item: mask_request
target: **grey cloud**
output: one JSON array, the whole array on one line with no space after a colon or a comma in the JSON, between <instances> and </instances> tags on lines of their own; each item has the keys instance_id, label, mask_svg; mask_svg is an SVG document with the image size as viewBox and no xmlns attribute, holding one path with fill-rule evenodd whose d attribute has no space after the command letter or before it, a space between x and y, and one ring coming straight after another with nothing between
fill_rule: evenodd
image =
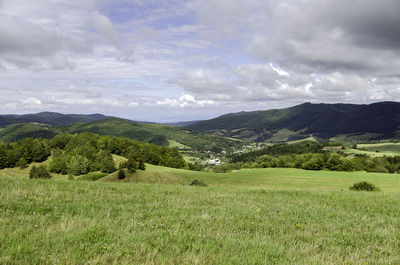
<instances>
[{"instance_id":1,"label":"grey cloud","mask_svg":"<svg viewBox=\"0 0 400 265\"><path fill-rule=\"evenodd\" d=\"M105 16L101 15L97 12L93 12L92 17L92 22L95 28L115 46L119 46L119 35L118 33L115 29L110 19Z\"/></svg>"},{"instance_id":2,"label":"grey cloud","mask_svg":"<svg viewBox=\"0 0 400 265\"><path fill-rule=\"evenodd\" d=\"M59 33L54 30L44 28L29 22L22 21L14 17L0 14L0 52L2 60L16 65L22 68L28 68L34 66L44 67L45 66L57 69L71 68L72 66L65 53L71 52L78 53L84 52L90 50L88 42L77 39L72 39Z\"/></svg>"},{"instance_id":3,"label":"grey cloud","mask_svg":"<svg viewBox=\"0 0 400 265\"><path fill-rule=\"evenodd\" d=\"M265 11L264 15L269 17L273 20L261 30L257 22L249 29L256 28L250 35L251 41L244 41L248 51L253 56L278 63L283 67L309 72L316 71L353 71L363 73L374 71L380 71L384 72L400 66L398 60L399 56L398 52L400 40L400 27L398 27L400 20L400 2L395 0L376 1L372 0L358 0L352 1L338 0L281 1L286 4L286 8L275 8L272 14L269 9ZM261 23L266 21L257 21Z\"/></svg>"}]
</instances>

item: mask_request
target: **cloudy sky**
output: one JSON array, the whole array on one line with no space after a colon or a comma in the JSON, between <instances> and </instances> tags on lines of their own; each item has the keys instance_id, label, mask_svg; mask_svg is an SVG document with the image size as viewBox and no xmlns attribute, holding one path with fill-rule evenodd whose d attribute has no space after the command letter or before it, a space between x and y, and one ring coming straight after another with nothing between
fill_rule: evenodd
<instances>
[{"instance_id":1,"label":"cloudy sky","mask_svg":"<svg viewBox=\"0 0 400 265\"><path fill-rule=\"evenodd\" d=\"M367 103L387 100L400 101L400 1L394 0L142 0L0 0L0 113L28 113L44 111L55 111L65 113L100 113L139 120L158 121L175 121L211 118L228 112L286 107L305 102L348 103Z\"/></svg>"}]
</instances>

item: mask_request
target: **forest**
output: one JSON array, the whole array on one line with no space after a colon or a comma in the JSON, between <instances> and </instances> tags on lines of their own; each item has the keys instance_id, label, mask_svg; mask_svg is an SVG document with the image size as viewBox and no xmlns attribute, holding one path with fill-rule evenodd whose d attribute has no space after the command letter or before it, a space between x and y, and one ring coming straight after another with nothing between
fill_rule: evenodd
<instances>
[{"instance_id":1,"label":"forest","mask_svg":"<svg viewBox=\"0 0 400 265\"><path fill-rule=\"evenodd\" d=\"M111 173L117 170L116 166L112 158L112 154L118 155L127 158L129 163L134 164L131 168L143 167L144 163L169 167L178 168L184 167L185 162L182 156L176 149L172 148L145 143L120 137L108 136L102 136L95 134L86 132L79 134L60 134L49 140L40 138L36 139L29 138L12 143L6 143L0 144L0 169L18 167L24 168L33 162L42 162L47 160L51 156L52 158L47 168L52 172L62 174L69 174L74 176L83 175L91 172L100 171L104 173Z\"/></svg>"}]
</instances>

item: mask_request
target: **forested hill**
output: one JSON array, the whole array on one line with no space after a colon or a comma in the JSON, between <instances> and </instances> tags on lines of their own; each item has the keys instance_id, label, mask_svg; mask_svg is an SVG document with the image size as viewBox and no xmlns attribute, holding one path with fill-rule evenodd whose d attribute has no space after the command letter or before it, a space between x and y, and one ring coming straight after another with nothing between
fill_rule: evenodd
<instances>
[{"instance_id":1,"label":"forested hill","mask_svg":"<svg viewBox=\"0 0 400 265\"><path fill-rule=\"evenodd\" d=\"M368 105L342 104L316 104L306 103L289 108L249 112L242 112L224 115L211 120L203 121L187 126L190 129L202 132L209 132L241 139L250 139L258 141L283 141L300 139L311 136L318 137L322 139L328 139L335 137L341 140L351 139L356 140L368 140L388 138L400 138L400 132L399 128L400 122L400 103L396 102L382 102Z\"/></svg>"},{"instance_id":2,"label":"forested hill","mask_svg":"<svg viewBox=\"0 0 400 265\"><path fill-rule=\"evenodd\" d=\"M96 121L108 118L110 118L101 114L82 115L80 114L64 114L53 112L43 112L35 114L13 115L0 115L0 126L4 127L10 125L20 123L36 123L52 125L67 125L78 122L87 122Z\"/></svg>"},{"instance_id":3,"label":"forested hill","mask_svg":"<svg viewBox=\"0 0 400 265\"><path fill-rule=\"evenodd\" d=\"M228 149L239 144L240 142L228 138L195 132L184 128L155 124L147 124L139 123L128 120L116 118L108 118L97 121L75 123L65 126L54 126L39 124L26 123L10 125L0 130L0 142L12 142L28 138L45 138L49 139L59 134L66 133L72 134L86 132L97 133L95 134L123 137L144 142L165 146L174 145L171 143L179 144L195 150L215 150Z\"/></svg>"}]
</instances>

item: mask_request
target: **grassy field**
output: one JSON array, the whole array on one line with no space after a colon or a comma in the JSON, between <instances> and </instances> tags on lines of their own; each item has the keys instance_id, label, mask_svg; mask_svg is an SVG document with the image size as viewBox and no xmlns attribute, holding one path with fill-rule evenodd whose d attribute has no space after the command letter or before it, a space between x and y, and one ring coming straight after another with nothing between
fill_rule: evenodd
<instances>
[{"instance_id":1,"label":"grassy field","mask_svg":"<svg viewBox=\"0 0 400 265\"><path fill-rule=\"evenodd\" d=\"M400 155L400 153L383 151L378 152L374 151L370 151L357 149L346 149L341 151L346 154L356 154L365 155L373 157L394 156L399 155Z\"/></svg>"},{"instance_id":2,"label":"grassy field","mask_svg":"<svg viewBox=\"0 0 400 265\"><path fill-rule=\"evenodd\" d=\"M128 174L127 178L118 182L114 173L99 181L67 181L65 176L57 176L51 180L28 180L26 170L12 169L0 170L0 264L399 264L400 258L400 184L400 175L354 172L350 173L288 169L248 169L226 174L187 171L148 165L146 170ZM360 180L367 180L376 184L384 192L372 193L347 191L350 184ZM192 179L204 179L209 187L192 187L187 185Z\"/></svg>"},{"instance_id":3,"label":"grassy field","mask_svg":"<svg viewBox=\"0 0 400 265\"><path fill-rule=\"evenodd\" d=\"M180 149L191 149L190 147L182 144L176 141L172 140L168 140L169 145L167 146L172 147L174 147Z\"/></svg>"},{"instance_id":4,"label":"grassy field","mask_svg":"<svg viewBox=\"0 0 400 265\"><path fill-rule=\"evenodd\" d=\"M213 186L204 188L179 185L145 184L131 184L53 180L45 181L14 177L0 177L0 264L245 264L399 264L400 229L399 194L342 192L268 191L261 189Z\"/></svg>"},{"instance_id":5,"label":"grassy field","mask_svg":"<svg viewBox=\"0 0 400 265\"><path fill-rule=\"evenodd\" d=\"M379 152L399 154L400 156L400 143L379 143L377 144L358 144L358 148L367 150L368 151L374 152L378 151Z\"/></svg>"},{"instance_id":6,"label":"grassy field","mask_svg":"<svg viewBox=\"0 0 400 265\"><path fill-rule=\"evenodd\" d=\"M245 169L230 173L223 173L219 174L208 172L201 172L184 170L147 165L146 171L139 171L136 173L131 173L127 172L127 178L123 180L118 180L116 173L101 180L104 181L113 181L143 183L158 183L181 184L188 185L193 179L201 179L209 185L221 187L260 188L267 190L286 190L309 191L340 191L347 190L354 183L360 181L368 181L373 183L380 187L383 192L388 193L400 192L400 174L394 174L371 173L361 172L345 172L323 171L312 171L296 169L269 168L267 169Z\"/></svg>"},{"instance_id":7,"label":"grassy field","mask_svg":"<svg viewBox=\"0 0 400 265\"><path fill-rule=\"evenodd\" d=\"M357 149L349 149L343 150L344 153L351 154L364 154L370 156L376 157L389 156L395 156L400 155L400 143L378 143L376 144L359 144L357 145Z\"/></svg>"}]
</instances>

